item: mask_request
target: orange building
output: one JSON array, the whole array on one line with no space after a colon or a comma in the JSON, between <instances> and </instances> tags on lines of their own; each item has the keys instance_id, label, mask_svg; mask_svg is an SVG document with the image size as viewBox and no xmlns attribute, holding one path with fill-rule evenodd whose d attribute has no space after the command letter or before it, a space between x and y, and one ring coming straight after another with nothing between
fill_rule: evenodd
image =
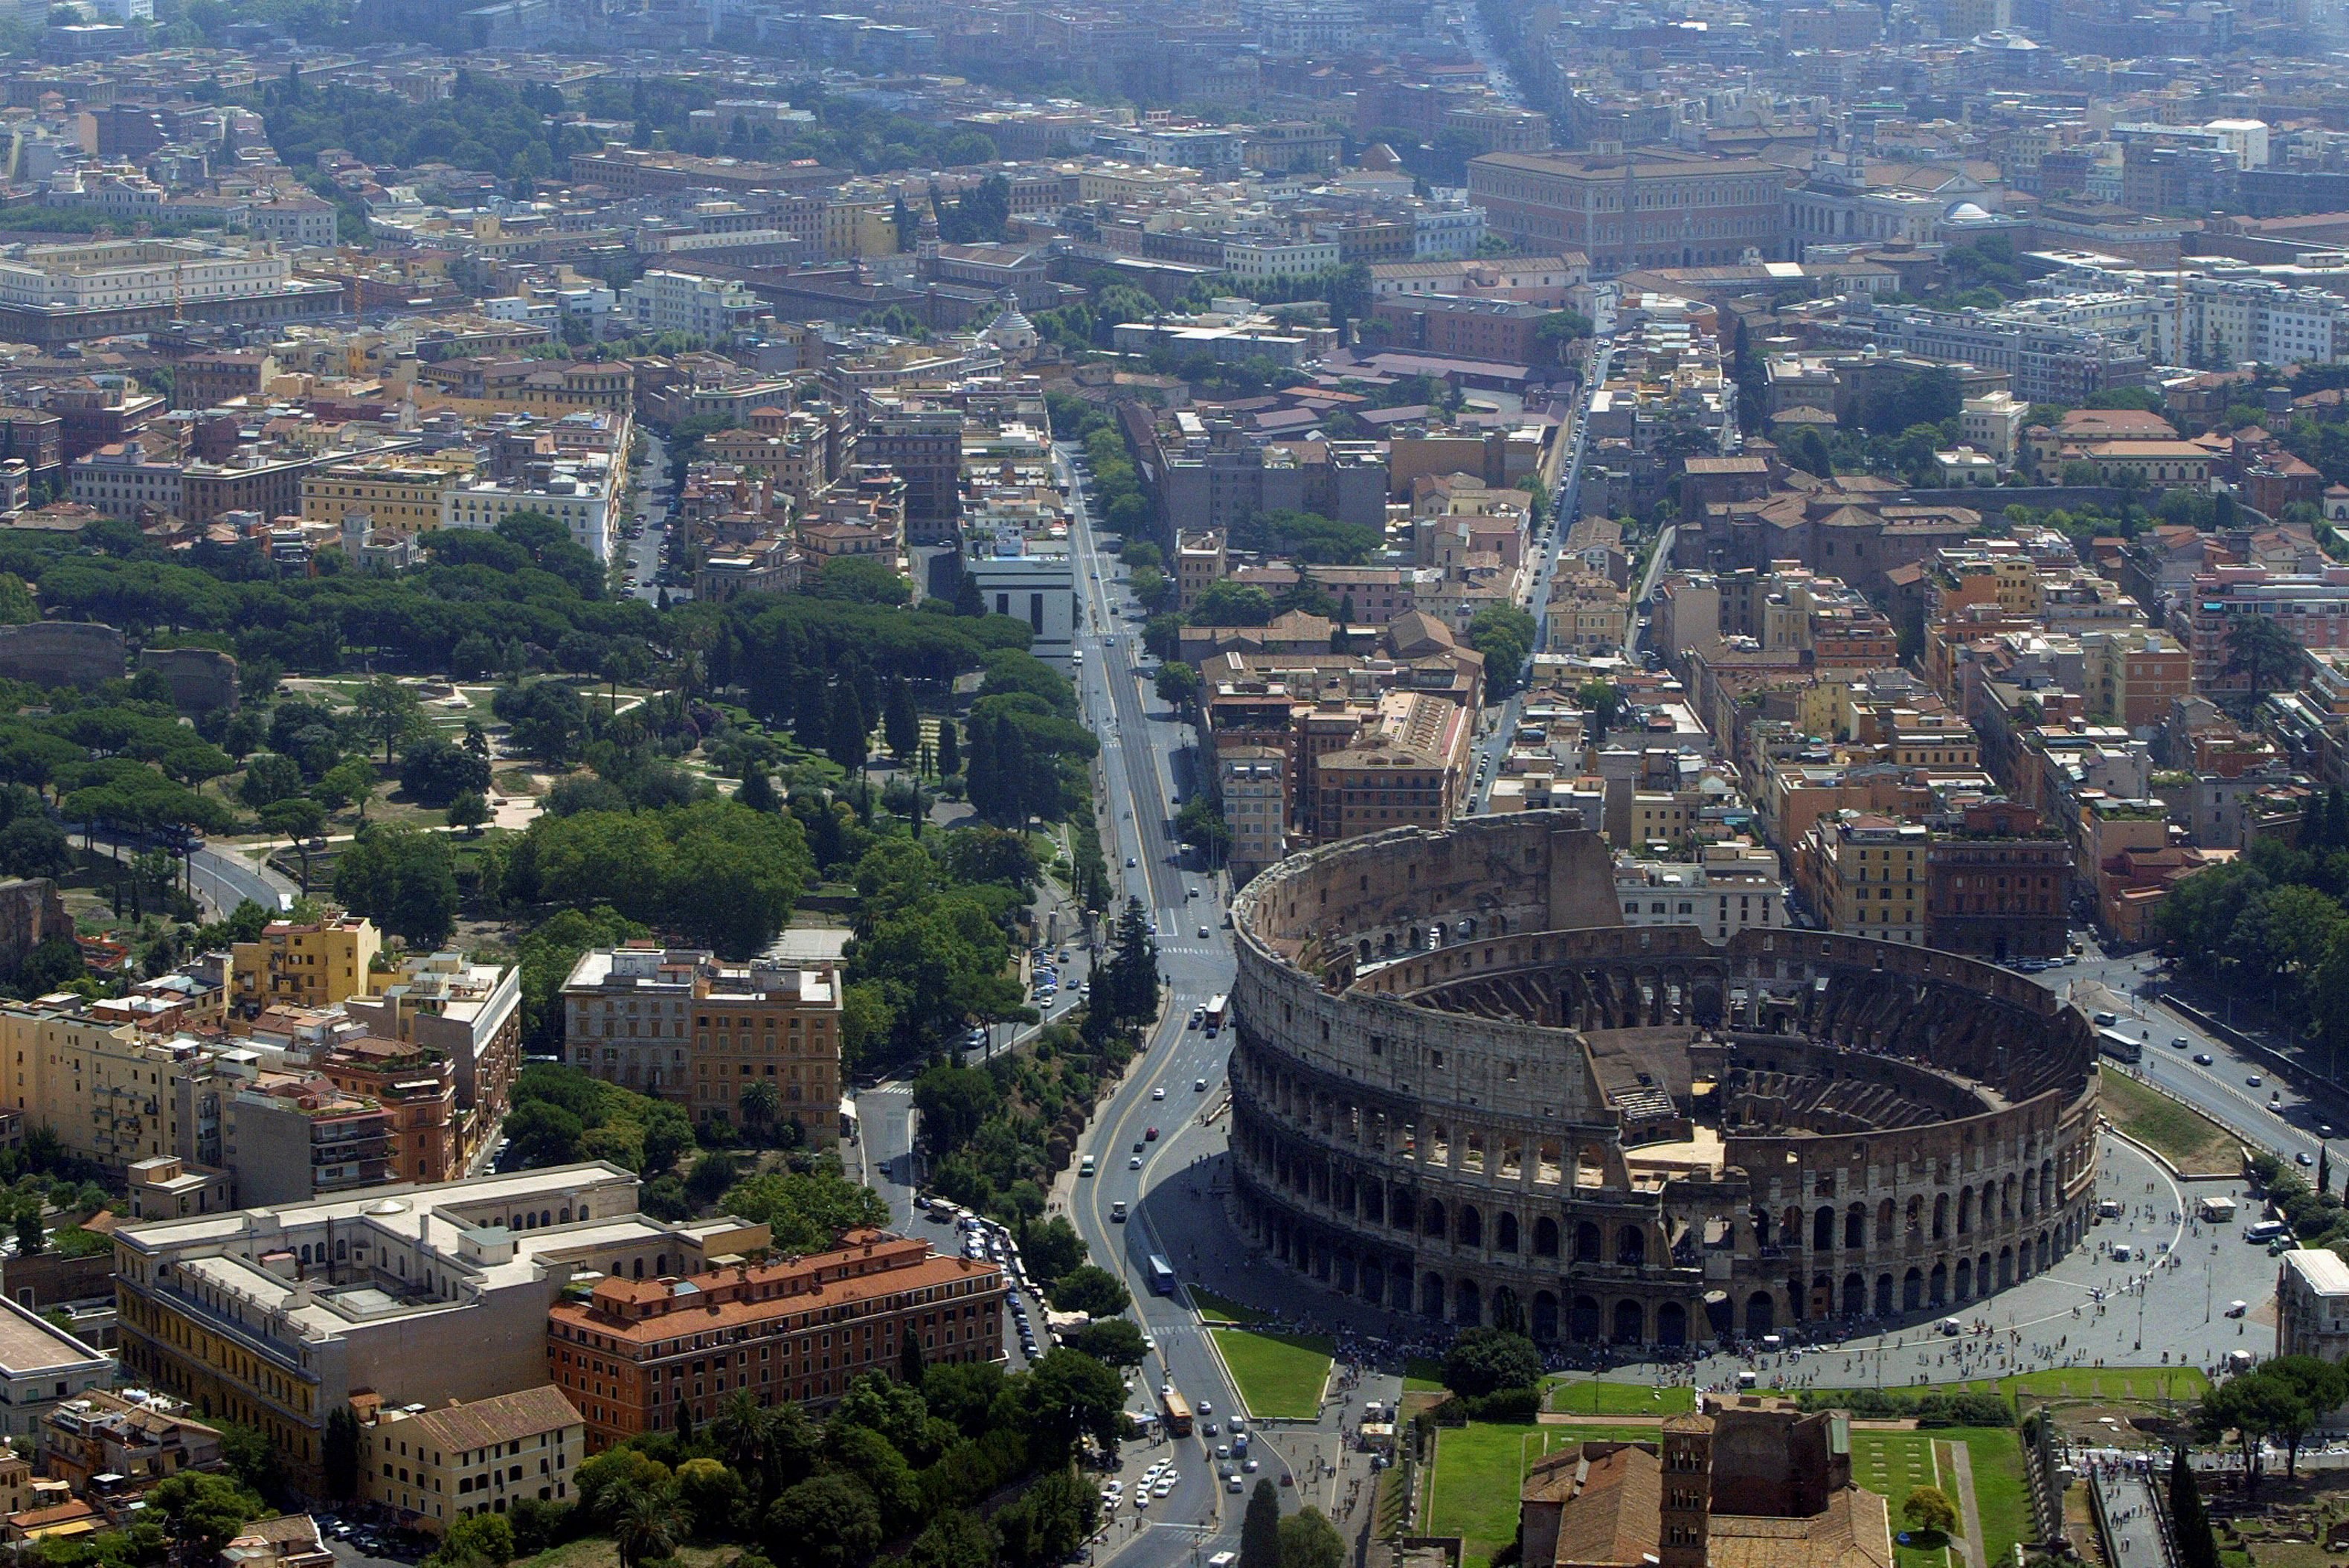
<instances>
[{"instance_id":1,"label":"orange building","mask_svg":"<svg viewBox=\"0 0 2349 1568\"><path fill-rule=\"evenodd\" d=\"M392 1180L438 1183L462 1174L457 1120L457 1088L454 1066L446 1052L369 1036L345 1040L317 1060L318 1070L337 1088L378 1100L390 1118L391 1130L388 1155Z\"/></svg>"},{"instance_id":2,"label":"orange building","mask_svg":"<svg viewBox=\"0 0 2349 1568\"><path fill-rule=\"evenodd\" d=\"M722 1267L684 1278L601 1281L585 1302L561 1302L549 1310L548 1351L551 1377L585 1418L588 1449L598 1452L638 1433L675 1429L680 1409L705 1424L733 1390L751 1389L762 1406L789 1399L816 1405L839 1398L859 1373L898 1368L904 1336L917 1334L926 1363L999 1361L1005 1357L1002 1310L1007 1290L1003 1270L993 1263L937 1254L926 1241L862 1230L850 1233L835 1251L775 1262Z\"/></svg>"}]
</instances>

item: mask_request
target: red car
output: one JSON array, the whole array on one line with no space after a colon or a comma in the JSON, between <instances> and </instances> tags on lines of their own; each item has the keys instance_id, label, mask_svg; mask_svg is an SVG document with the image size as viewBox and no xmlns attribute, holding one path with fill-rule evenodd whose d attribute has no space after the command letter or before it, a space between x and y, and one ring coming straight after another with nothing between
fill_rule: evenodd
<instances>
[{"instance_id":1,"label":"red car","mask_svg":"<svg viewBox=\"0 0 2349 1568\"><path fill-rule=\"evenodd\" d=\"M1159 1130L1154 1125L1147 1129L1145 1134L1145 1140L1155 1140L1159 1135Z\"/></svg>"}]
</instances>

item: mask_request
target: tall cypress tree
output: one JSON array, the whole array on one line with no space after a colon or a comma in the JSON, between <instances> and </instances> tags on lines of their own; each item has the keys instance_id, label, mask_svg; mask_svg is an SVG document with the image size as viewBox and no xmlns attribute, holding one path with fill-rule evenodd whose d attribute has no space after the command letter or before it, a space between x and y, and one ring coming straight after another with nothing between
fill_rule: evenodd
<instances>
[{"instance_id":1,"label":"tall cypress tree","mask_svg":"<svg viewBox=\"0 0 2349 1568\"><path fill-rule=\"evenodd\" d=\"M852 771L862 769L867 758L869 726L854 683L843 681L833 688L823 748L827 756L842 767Z\"/></svg>"},{"instance_id":2,"label":"tall cypress tree","mask_svg":"<svg viewBox=\"0 0 2349 1568\"><path fill-rule=\"evenodd\" d=\"M968 754L966 768L966 795L973 810L984 820L993 817L991 798L996 788L998 773L988 725L974 721L970 727Z\"/></svg>"},{"instance_id":3,"label":"tall cypress tree","mask_svg":"<svg viewBox=\"0 0 2349 1568\"><path fill-rule=\"evenodd\" d=\"M940 720L936 758L936 769L940 777L948 777L962 770L962 765L957 727L951 717Z\"/></svg>"},{"instance_id":4,"label":"tall cypress tree","mask_svg":"<svg viewBox=\"0 0 2349 1568\"><path fill-rule=\"evenodd\" d=\"M891 678L886 690L883 714L885 741L893 755L901 758L910 758L919 746L919 719L908 683L899 675Z\"/></svg>"},{"instance_id":5,"label":"tall cypress tree","mask_svg":"<svg viewBox=\"0 0 2349 1568\"><path fill-rule=\"evenodd\" d=\"M1278 1494L1270 1479L1260 1479L1250 1498L1244 1514L1239 1568L1278 1568L1280 1510Z\"/></svg>"},{"instance_id":6,"label":"tall cypress tree","mask_svg":"<svg viewBox=\"0 0 2349 1568\"><path fill-rule=\"evenodd\" d=\"M2182 1442L2174 1450L2168 1486L2168 1496L2174 1532L2183 1568L2219 1568L2220 1558L2211 1527L2199 1493L2199 1485L2189 1464L2188 1447Z\"/></svg>"},{"instance_id":7,"label":"tall cypress tree","mask_svg":"<svg viewBox=\"0 0 2349 1568\"><path fill-rule=\"evenodd\" d=\"M792 734L795 740L803 749L821 752L824 749L830 716L828 687L822 671L813 665L801 666L792 684Z\"/></svg>"}]
</instances>

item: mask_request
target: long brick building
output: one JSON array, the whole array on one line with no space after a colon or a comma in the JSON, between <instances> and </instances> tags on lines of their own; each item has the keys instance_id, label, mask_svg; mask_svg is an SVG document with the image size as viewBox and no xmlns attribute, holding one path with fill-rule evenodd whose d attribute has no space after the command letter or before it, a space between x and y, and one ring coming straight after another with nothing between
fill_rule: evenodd
<instances>
[{"instance_id":1,"label":"long brick building","mask_svg":"<svg viewBox=\"0 0 2349 1568\"><path fill-rule=\"evenodd\" d=\"M551 1379L585 1416L590 1451L599 1451L638 1433L673 1429L680 1409L707 1423L733 1390L752 1389L762 1405L787 1399L819 1405L839 1398L860 1372L897 1369L905 1335L918 1334L926 1363L1002 1360L1005 1275L996 1264L938 1254L926 1242L857 1230L834 1251L764 1264L723 1266L683 1277L603 1280L585 1303L559 1302L549 1310L547 1346Z\"/></svg>"}]
</instances>

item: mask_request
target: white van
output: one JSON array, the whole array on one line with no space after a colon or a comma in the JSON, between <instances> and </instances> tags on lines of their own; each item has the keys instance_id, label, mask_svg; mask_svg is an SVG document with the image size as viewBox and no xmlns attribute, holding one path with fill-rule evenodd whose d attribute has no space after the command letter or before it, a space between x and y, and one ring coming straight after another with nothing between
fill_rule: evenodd
<instances>
[{"instance_id":1,"label":"white van","mask_svg":"<svg viewBox=\"0 0 2349 1568\"><path fill-rule=\"evenodd\" d=\"M1079 1174L1081 1178L1090 1178L1094 1176L1096 1169L1095 1157L1089 1154L1081 1158Z\"/></svg>"}]
</instances>

